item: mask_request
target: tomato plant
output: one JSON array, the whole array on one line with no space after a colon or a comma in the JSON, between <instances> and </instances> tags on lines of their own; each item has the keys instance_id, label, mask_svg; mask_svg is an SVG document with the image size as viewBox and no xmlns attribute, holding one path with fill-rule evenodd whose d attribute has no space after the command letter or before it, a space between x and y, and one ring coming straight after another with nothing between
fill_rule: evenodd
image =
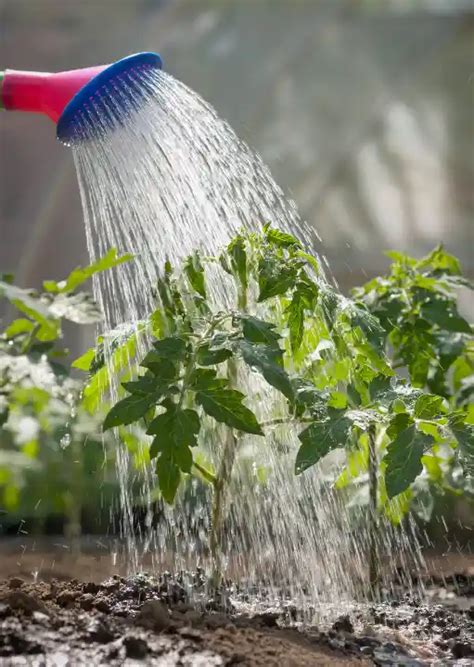
<instances>
[{"instance_id":1,"label":"tomato plant","mask_svg":"<svg viewBox=\"0 0 474 667\"><path fill-rule=\"evenodd\" d=\"M213 490L210 548L216 578L221 570L223 528L228 482L245 433L261 439L288 423L297 430L300 444L295 454L295 474L303 474L336 448L346 450L347 462L336 483L341 489L363 472L369 482L368 520L372 537L369 556L372 583L376 585L378 515L396 516L421 473L444 475L443 460L462 466L465 476L473 476L474 442L471 395L473 338L471 325L458 314L453 289L468 283L461 277L458 262L439 248L421 261L395 254L391 276L377 279L354 292L355 299L344 298L323 279L318 259L307 253L295 237L266 225L260 233L243 233L235 237L219 257L204 257L196 252L175 270L168 261L156 289L157 307L143 327L143 334L150 342L147 353L138 359L140 371L123 383L122 395L105 418L104 430L142 424L151 438L149 457L154 463L163 500L171 504L182 481L194 474L209 482ZM273 388L275 418L261 422L252 409L255 372ZM202 452L209 427L222 433L218 464L212 469L203 462ZM213 293L218 284L224 285L225 309ZM84 356L83 370L92 370L96 352ZM127 343L120 343L113 353L118 354ZM89 387L96 376L92 371Z\"/></svg>"}]
</instances>

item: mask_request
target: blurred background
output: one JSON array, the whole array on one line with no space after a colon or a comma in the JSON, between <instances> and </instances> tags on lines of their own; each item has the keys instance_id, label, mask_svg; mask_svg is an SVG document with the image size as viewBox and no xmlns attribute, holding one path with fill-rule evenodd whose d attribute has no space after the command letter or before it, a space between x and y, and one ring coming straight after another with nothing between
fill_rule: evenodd
<instances>
[{"instance_id":1,"label":"blurred background","mask_svg":"<svg viewBox=\"0 0 474 667\"><path fill-rule=\"evenodd\" d=\"M0 68L54 71L110 62L135 51L160 51L167 70L200 93L269 164L278 183L297 203L304 218L318 229L333 273L344 291L385 270L388 264L382 250L395 248L419 256L440 242L461 259L466 274L474 279L473 175L474 3L469 0L0 0L1 21ZM55 128L46 117L1 113L0 118L0 270L14 272L17 284L37 287L44 278L60 279L87 257L79 196L71 154L55 140ZM93 330L70 342L73 348L83 349L93 336ZM463 307L473 315L474 307L464 295Z\"/></svg>"}]
</instances>

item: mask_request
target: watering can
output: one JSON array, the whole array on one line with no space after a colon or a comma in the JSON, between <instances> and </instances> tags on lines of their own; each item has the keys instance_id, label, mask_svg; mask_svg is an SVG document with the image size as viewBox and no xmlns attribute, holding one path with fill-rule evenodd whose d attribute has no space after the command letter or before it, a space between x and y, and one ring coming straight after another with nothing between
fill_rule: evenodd
<instances>
[{"instance_id":1,"label":"watering can","mask_svg":"<svg viewBox=\"0 0 474 667\"><path fill-rule=\"evenodd\" d=\"M126 57L112 64L56 73L49 73L6 70L0 73L0 108L11 110L47 114L57 125L57 136L64 144L71 144L78 140L90 138L94 131L89 122L85 122L89 105L93 105L99 115L102 107L104 113L100 120L101 131L105 127L125 121L131 105L137 105L144 96L145 91L138 78L131 75L162 68L162 59L157 53L143 52ZM114 114L107 113L106 107L111 97L115 99ZM126 80L126 86L121 85Z\"/></svg>"}]
</instances>

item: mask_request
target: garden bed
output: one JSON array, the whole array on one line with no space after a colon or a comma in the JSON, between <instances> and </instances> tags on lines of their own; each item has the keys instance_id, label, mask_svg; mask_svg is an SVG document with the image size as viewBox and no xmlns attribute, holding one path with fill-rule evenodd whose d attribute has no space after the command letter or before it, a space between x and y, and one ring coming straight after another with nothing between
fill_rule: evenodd
<instances>
[{"instance_id":1,"label":"garden bed","mask_svg":"<svg viewBox=\"0 0 474 667\"><path fill-rule=\"evenodd\" d=\"M229 586L230 596L225 598L226 610L222 605L222 597L218 600L206 597L204 576L200 572L184 574L184 579L163 575L155 579L144 575L128 578L116 574L101 583L67 578L75 564L82 577L96 563L99 574L105 573L105 558L101 563L94 554L73 557L69 552L55 572L61 578L55 578L48 563L54 551L34 554L35 563L43 562L44 570L31 573L32 553L27 551L14 562L13 551L2 555L2 572L11 576L0 583L0 661L2 665L118 664L189 665L270 665L302 667L313 665L430 665L437 661L444 665L470 665L473 657L474 594L471 559L452 558L458 572L449 571L449 558L443 561L448 568L428 587L428 603L421 602L402 592L399 600L381 604L351 606L336 621L301 624L299 611L291 600L283 600L278 608L260 604ZM194 592L192 602L189 596L190 581Z\"/></svg>"}]
</instances>

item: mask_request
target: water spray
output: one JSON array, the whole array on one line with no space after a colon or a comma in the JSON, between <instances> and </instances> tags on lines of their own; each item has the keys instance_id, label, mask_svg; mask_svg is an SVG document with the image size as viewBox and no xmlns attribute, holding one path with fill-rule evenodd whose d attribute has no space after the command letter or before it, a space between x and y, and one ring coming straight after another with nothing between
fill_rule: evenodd
<instances>
[{"instance_id":1,"label":"water spray","mask_svg":"<svg viewBox=\"0 0 474 667\"><path fill-rule=\"evenodd\" d=\"M45 114L57 124L57 138L67 145L92 138L98 133L125 123L133 109L140 105L146 94L146 89L141 85L140 78L144 73L162 68L162 59L157 53L143 52L123 58L112 64L92 67L56 73L50 73L8 70L0 73L0 107L9 110ZM96 116L100 114L100 123L93 129L90 120L92 107ZM110 100L114 100L114 114L110 113Z\"/></svg>"}]
</instances>

